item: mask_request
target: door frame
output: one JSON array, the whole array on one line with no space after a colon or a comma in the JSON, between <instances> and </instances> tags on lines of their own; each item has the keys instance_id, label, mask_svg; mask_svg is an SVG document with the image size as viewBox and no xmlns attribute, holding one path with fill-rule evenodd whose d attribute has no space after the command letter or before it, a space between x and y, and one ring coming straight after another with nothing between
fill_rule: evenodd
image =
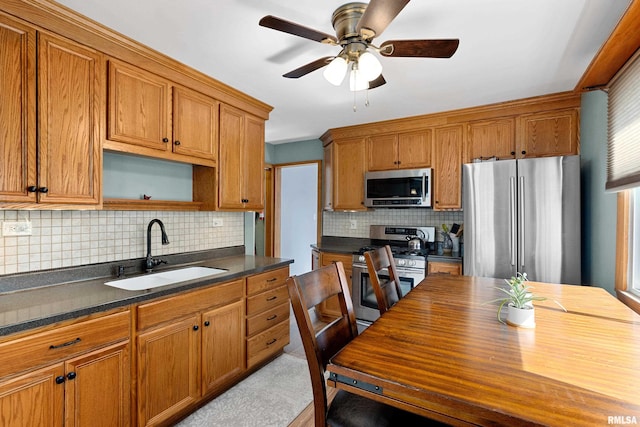
<instances>
[{"instance_id":1,"label":"door frame","mask_svg":"<svg viewBox=\"0 0 640 427\"><path fill-rule=\"evenodd\" d=\"M281 187L282 179L281 177L282 169L288 167L317 164L317 222L317 228L316 232L317 238L317 242L320 242L322 234L322 160L310 160L304 161L279 164L270 166L272 170L272 185L271 200L267 199L269 192L267 189L266 193L265 208L270 205L274 211L269 220L268 212L265 212L267 222L266 226L265 247L265 256L270 249L272 256L279 257L281 253L281 229L280 225L281 213ZM268 241L271 247L266 246Z\"/></svg>"}]
</instances>

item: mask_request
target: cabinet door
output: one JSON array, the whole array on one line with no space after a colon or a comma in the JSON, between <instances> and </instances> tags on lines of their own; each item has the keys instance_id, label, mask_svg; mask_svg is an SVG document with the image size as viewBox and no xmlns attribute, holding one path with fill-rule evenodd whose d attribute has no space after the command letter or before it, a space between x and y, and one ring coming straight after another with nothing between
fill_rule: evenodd
<instances>
[{"instance_id":1,"label":"cabinet door","mask_svg":"<svg viewBox=\"0 0 640 427\"><path fill-rule=\"evenodd\" d=\"M468 129L469 155L469 160L480 159L486 159L495 157L501 160L506 159L512 159L516 157L515 146L515 126L514 119L506 119L504 120L496 120L476 122L470 123Z\"/></svg>"},{"instance_id":2,"label":"cabinet door","mask_svg":"<svg viewBox=\"0 0 640 427\"><path fill-rule=\"evenodd\" d=\"M170 92L169 82L155 75L135 67L110 59L109 64L108 128L107 139L156 149L164 151L168 149L168 143L171 136L170 103Z\"/></svg>"},{"instance_id":3,"label":"cabinet door","mask_svg":"<svg viewBox=\"0 0 640 427\"><path fill-rule=\"evenodd\" d=\"M138 336L138 426L155 425L175 414L197 401L200 395L199 385L200 345L201 336L199 316L195 315Z\"/></svg>"},{"instance_id":4,"label":"cabinet door","mask_svg":"<svg viewBox=\"0 0 640 427\"><path fill-rule=\"evenodd\" d=\"M434 169L434 210L457 209L461 209L461 171L463 136L463 129L462 125L456 125L446 127L436 128L434 132L434 150L435 154Z\"/></svg>"},{"instance_id":5,"label":"cabinet door","mask_svg":"<svg viewBox=\"0 0 640 427\"><path fill-rule=\"evenodd\" d=\"M402 133L398 135L398 164L399 168L403 169L424 168L431 167L431 163L432 139L431 130L423 130L421 131Z\"/></svg>"},{"instance_id":6,"label":"cabinet door","mask_svg":"<svg viewBox=\"0 0 640 427\"><path fill-rule=\"evenodd\" d=\"M520 126L519 157L536 157L570 155L578 154L579 148L579 118L577 109L568 109L570 110L554 111L527 115L520 118Z\"/></svg>"},{"instance_id":7,"label":"cabinet door","mask_svg":"<svg viewBox=\"0 0 640 427\"><path fill-rule=\"evenodd\" d=\"M32 372L0 384L0 401L1 421L3 426L22 427L42 426L47 427L59 427L63 426L64 374L64 368L62 363L57 365Z\"/></svg>"},{"instance_id":8,"label":"cabinet door","mask_svg":"<svg viewBox=\"0 0 640 427\"><path fill-rule=\"evenodd\" d=\"M6 15L0 14L0 93L0 123L2 127L0 140L0 202L36 202L36 193L27 191L28 186L36 186L36 80L35 75L36 53L36 31L16 20L8 18Z\"/></svg>"},{"instance_id":9,"label":"cabinet door","mask_svg":"<svg viewBox=\"0 0 640 427\"><path fill-rule=\"evenodd\" d=\"M390 135L381 135L371 136L367 138L367 171L377 171L395 169L402 166L400 166L398 160L398 137L395 133Z\"/></svg>"},{"instance_id":10,"label":"cabinet door","mask_svg":"<svg viewBox=\"0 0 640 427\"><path fill-rule=\"evenodd\" d=\"M243 177L243 208L247 210L256 211L261 211L264 207L264 120L246 114L244 126L242 173Z\"/></svg>"},{"instance_id":11,"label":"cabinet door","mask_svg":"<svg viewBox=\"0 0 640 427\"><path fill-rule=\"evenodd\" d=\"M106 348L94 351L66 362L65 367L66 376L65 411L66 427L81 426L110 427L130 425L130 385L129 342L127 341Z\"/></svg>"},{"instance_id":12,"label":"cabinet door","mask_svg":"<svg viewBox=\"0 0 640 427\"><path fill-rule=\"evenodd\" d=\"M321 266L326 266L336 262L341 261L343 265L350 290L352 294L352 255L326 252L320 252L320 260ZM326 319L334 318L341 315L338 298L336 296L326 300L320 304L316 308L318 315Z\"/></svg>"},{"instance_id":13,"label":"cabinet door","mask_svg":"<svg viewBox=\"0 0 640 427\"><path fill-rule=\"evenodd\" d=\"M241 172L243 168L241 152L244 129L244 116L243 112L227 105L221 103L220 108L220 132L219 155L218 206L221 208L242 208L243 177Z\"/></svg>"},{"instance_id":14,"label":"cabinet door","mask_svg":"<svg viewBox=\"0 0 640 427\"><path fill-rule=\"evenodd\" d=\"M323 166L323 202L324 204L323 209L328 211L333 210L333 173L334 175L333 166L333 150L334 144L330 144L325 146L323 150L324 163Z\"/></svg>"},{"instance_id":15,"label":"cabinet door","mask_svg":"<svg viewBox=\"0 0 640 427\"><path fill-rule=\"evenodd\" d=\"M173 87L173 149L175 153L198 157L211 160L215 160L217 156L218 144L218 116L219 102L209 97L189 89Z\"/></svg>"},{"instance_id":16,"label":"cabinet door","mask_svg":"<svg viewBox=\"0 0 640 427\"><path fill-rule=\"evenodd\" d=\"M334 179L333 194L334 197L333 204L333 210L367 210L364 206L364 190L365 158L365 141L362 137L361 138L349 139L334 141L333 156Z\"/></svg>"},{"instance_id":17,"label":"cabinet door","mask_svg":"<svg viewBox=\"0 0 640 427\"><path fill-rule=\"evenodd\" d=\"M245 361L245 351L244 338L245 334L244 323L244 300L204 313L202 317L203 323L202 348L202 385L203 395L210 391L218 389L243 372Z\"/></svg>"},{"instance_id":18,"label":"cabinet door","mask_svg":"<svg viewBox=\"0 0 640 427\"><path fill-rule=\"evenodd\" d=\"M39 37L38 48L39 129L38 170L39 201L49 203L99 204L101 199L102 146L99 132L101 116L101 103L103 87L104 61L100 53L52 35L41 33ZM42 191L46 187L48 192Z\"/></svg>"}]
</instances>

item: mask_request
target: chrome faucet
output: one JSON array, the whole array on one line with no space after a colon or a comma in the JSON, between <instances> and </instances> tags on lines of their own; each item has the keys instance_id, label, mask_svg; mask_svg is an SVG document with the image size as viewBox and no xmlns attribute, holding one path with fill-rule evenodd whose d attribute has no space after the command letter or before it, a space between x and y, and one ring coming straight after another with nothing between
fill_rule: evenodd
<instances>
[{"instance_id":1,"label":"chrome faucet","mask_svg":"<svg viewBox=\"0 0 640 427\"><path fill-rule=\"evenodd\" d=\"M152 272L153 267L157 266L163 263L167 264L167 262L158 258L153 258L151 254L151 230L154 223L158 223L161 229L162 239L162 245L166 245L170 243L167 235L165 231L164 225L161 220L157 219L153 219L148 225L147 232L147 244L146 267L146 272L148 273Z\"/></svg>"}]
</instances>

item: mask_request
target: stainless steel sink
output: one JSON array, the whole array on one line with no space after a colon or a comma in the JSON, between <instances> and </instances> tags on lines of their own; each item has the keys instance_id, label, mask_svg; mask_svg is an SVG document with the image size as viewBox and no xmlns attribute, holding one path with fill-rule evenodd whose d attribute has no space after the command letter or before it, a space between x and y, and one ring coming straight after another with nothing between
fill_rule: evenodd
<instances>
[{"instance_id":1,"label":"stainless steel sink","mask_svg":"<svg viewBox=\"0 0 640 427\"><path fill-rule=\"evenodd\" d=\"M195 279L218 275L228 270L205 267L188 267L185 268L162 272L155 273L134 277L123 279L108 281L103 284L130 291L136 291L155 288Z\"/></svg>"}]
</instances>

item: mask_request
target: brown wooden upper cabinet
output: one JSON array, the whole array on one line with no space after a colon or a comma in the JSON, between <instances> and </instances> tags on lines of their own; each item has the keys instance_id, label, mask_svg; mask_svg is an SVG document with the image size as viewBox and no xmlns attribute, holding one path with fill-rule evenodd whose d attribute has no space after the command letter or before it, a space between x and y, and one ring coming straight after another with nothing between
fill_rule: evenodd
<instances>
[{"instance_id":1,"label":"brown wooden upper cabinet","mask_svg":"<svg viewBox=\"0 0 640 427\"><path fill-rule=\"evenodd\" d=\"M193 90L173 84L168 80L142 69L110 58L109 65L108 130L106 148L214 167L217 158L219 101Z\"/></svg>"},{"instance_id":2,"label":"brown wooden upper cabinet","mask_svg":"<svg viewBox=\"0 0 640 427\"><path fill-rule=\"evenodd\" d=\"M0 14L0 104L0 122L6 130L0 141L0 202L94 205L101 203L101 182L102 148L99 135L104 84L104 60L100 53L60 37L43 32L17 19Z\"/></svg>"},{"instance_id":3,"label":"brown wooden upper cabinet","mask_svg":"<svg viewBox=\"0 0 640 427\"><path fill-rule=\"evenodd\" d=\"M408 132L395 134L371 136L367 138L367 171L376 171L396 169L407 169L431 167L431 129L412 132Z\"/></svg>"},{"instance_id":4,"label":"brown wooden upper cabinet","mask_svg":"<svg viewBox=\"0 0 640 427\"><path fill-rule=\"evenodd\" d=\"M462 124L456 125L440 127L434 129L434 169L432 177L434 183L433 188L433 210L457 210L461 209L461 171L463 144L463 136L464 128Z\"/></svg>"},{"instance_id":5,"label":"brown wooden upper cabinet","mask_svg":"<svg viewBox=\"0 0 640 427\"><path fill-rule=\"evenodd\" d=\"M543 112L519 116L519 146L518 157L537 157L556 156L578 154L579 150L579 116L577 108L563 110Z\"/></svg>"},{"instance_id":6,"label":"brown wooden upper cabinet","mask_svg":"<svg viewBox=\"0 0 640 427\"><path fill-rule=\"evenodd\" d=\"M331 205L333 210L358 211L367 209L364 205L364 176L366 169L366 159L365 155L366 143L365 138L347 138L347 139L334 140L332 152L332 180L333 184Z\"/></svg>"},{"instance_id":7,"label":"brown wooden upper cabinet","mask_svg":"<svg viewBox=\"0 0 640 427\"><path fill-rule=\"evenodd\" d=\"M490 120L471 122L468 125L468 134L469 160L496 158L500 160L516 158L515 135L515 119L511 118L506 119Z\"/></svg>"},{"instance_id":8,"label":"brown wooden upper cabinet","mask_svg":"<svg viewBox=\"0 0 640 427\"><path fill-rule=\"evenodd\" d=\"M225 104L220 105L220 130L218 188L218 205L219 209L261 211L264 206L264 120L246 113L243 111Z\"/></svg>"}]
</instances>

